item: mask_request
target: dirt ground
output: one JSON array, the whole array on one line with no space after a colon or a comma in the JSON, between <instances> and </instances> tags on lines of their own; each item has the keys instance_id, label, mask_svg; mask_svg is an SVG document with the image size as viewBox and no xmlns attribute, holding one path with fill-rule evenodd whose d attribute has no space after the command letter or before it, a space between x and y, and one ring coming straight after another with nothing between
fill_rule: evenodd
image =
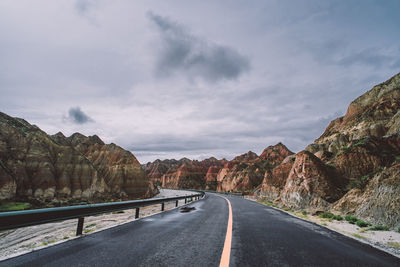
<instances>
[{"instance_id":1,"label":"dirt ground","mask_svg":"<svg viewBox=\"0 0 400 267\"><path fill-rule=\"evenodd\" d=\"M0 231L0 260L2 260L13 257L72 239L76 238L76 229L78 219L73 219L64 221L33 226L4 231ZM85 217L83 235L86 235L135 220L135 209L126 210L121 213L117 212L88 217ZM156 197L168 197L188 195L193 193L188 191L164 189L160 189L160 193ZM149 206L140 208L139 218L145 217L156 213L161 212L161 204ZM166 210L175 208L175 201L164 204ZM179 206L184 205L184 200L179 200Z\"/></svg>"}]
</instances>

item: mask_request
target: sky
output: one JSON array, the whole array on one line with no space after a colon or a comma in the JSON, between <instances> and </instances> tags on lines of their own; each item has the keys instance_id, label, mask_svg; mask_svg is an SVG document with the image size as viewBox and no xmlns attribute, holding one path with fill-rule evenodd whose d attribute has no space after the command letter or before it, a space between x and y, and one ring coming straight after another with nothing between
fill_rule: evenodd
<instances>
[{"instance_id":1,"label":"sky","mask_svg":"<svg viewBox=\"0 0 400 267\"><path fill-rule=\"evenodd\" d=\"M400 1L358 0L327 1L313 0L215 1L89 0L0 0L0 111L12 116L23 118L50 134L61 132L68 136L75 132L90 135L96 134L107 143L115 143L131 151L142 164L156 159L179 158L203 159L211 156L230 159L251 150L260 154L265 147L281 142L294 152L299 152L321 135L331 120L344 115L350 102L377 84L383 82L400 71Z\"/></svg>"}]
</instances>

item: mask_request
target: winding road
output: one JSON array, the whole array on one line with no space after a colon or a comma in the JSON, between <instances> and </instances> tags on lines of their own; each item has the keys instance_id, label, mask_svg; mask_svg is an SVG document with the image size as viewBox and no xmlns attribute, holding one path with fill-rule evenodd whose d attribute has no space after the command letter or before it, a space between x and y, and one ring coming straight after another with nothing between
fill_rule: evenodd
<instances>
[{"instance_id":1,"label":"winding road","mask_svg":"<svg viewBox=\"0 0 400 267\"><path fill-rule=\"evenodd\" d=\"M279 211L255 202L240 198L207 193L205 198L188 205L197 208L184 214L175 209L144 218L119 226L85 236L1 262L0 266L133 266L400 266L400 259L369 246L312 223L301 220Z\"/></svg>"}]
</instances>

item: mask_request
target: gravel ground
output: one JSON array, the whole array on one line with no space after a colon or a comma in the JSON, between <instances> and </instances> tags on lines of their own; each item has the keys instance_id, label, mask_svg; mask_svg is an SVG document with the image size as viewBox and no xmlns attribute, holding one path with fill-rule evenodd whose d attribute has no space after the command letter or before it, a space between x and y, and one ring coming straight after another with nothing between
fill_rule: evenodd
<instances>
[{"instance_id":1,"label":"gravel ground","mask_svg":"<svg viewBox=\"0 0 400 267\"><path fill-rule=\"evenodd\" d=\"M75 238L77 223L77 219L73 219L64 221L33 226L4 231L0 231L0 260L2 260L20 255ZM122 211L124 213L109 213L96 216L85 217L84 227L84 231L83 235L85 235L122 224L133 221L135 214L135 209ZM160 193L156 197L168 197L189 195L193 192L186 191L166 189L160 189ZM140 208L140 218L148 216L157 213L161 212L161 204L149 206ZM166 210L175 208L175 201L164 204ZM179 200L179 206L184 204L184 200Z\"/></svg>"}]
</instances>

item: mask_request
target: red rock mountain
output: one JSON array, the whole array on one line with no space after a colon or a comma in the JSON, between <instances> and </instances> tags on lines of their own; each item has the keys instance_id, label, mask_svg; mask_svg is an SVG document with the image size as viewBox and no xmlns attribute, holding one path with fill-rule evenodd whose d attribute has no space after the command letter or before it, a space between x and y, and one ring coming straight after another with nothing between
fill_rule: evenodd
<instances>
[{"instance_id":1,"label":"red rock mountain","mask_svg":"<svg viewBox=\"0 0 400 267\"><path fill-rule=\"evenodd\" d=\"M331 122L323 134L303 151L287 158L271 170L267 170L263 181L256 191L258 196L281 205L297 209L324 210L332 210L344 215L351 214L374 223L394 227L400 226L400 84L400 73L387 81L376 86L352 102L349 106L345 115Z\"/></svg>"},{"instance_id":2,"label":"red rock mountain","mask_svg":"<svg viewBox=\"0 0 400 267\"><path fill-rule=\"evenodd\" d=\"M65 203L84 201L94 202L98 201L149 197L155 194L155 190L153 186L146 178L145 174L136 158L129 152L113 144L107 145L97 136L87 137L77 133L67 138L61 133L51 136L22 119L12 117L0 112L0 199L21 200L37 203L39 206L45 203L51 202L57 205Z\"/></svg>"}]
</instances>

